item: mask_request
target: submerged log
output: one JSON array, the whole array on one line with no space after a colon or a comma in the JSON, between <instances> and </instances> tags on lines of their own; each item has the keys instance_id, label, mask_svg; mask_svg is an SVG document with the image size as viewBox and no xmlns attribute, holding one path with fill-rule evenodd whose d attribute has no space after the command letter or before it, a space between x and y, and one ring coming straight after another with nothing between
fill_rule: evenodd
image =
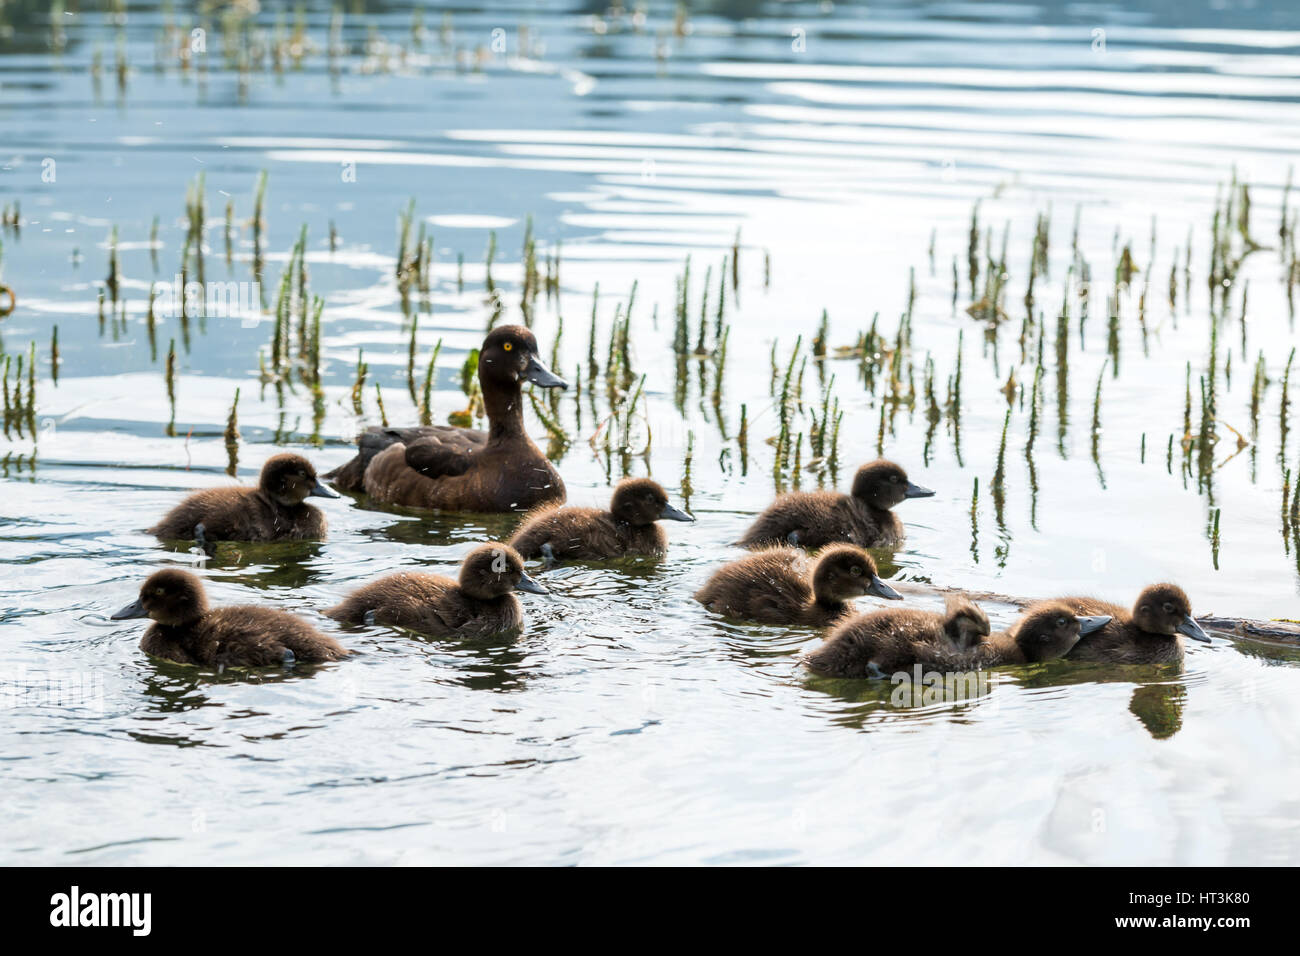
<instances>
[{"instance_id":1,"label":"submerged log","mask_svg":"<svg viewBox=\"0 0 1300 956\"><path fill-rule=\"evenodd\" d=\"M1263 620L1248 619L1209 614L1203 614L1195 618L1203 628L1234 638L1279 641L1300 645L1300 622L1285 619ZM1035 599L1028 599L987 591L967 591L960 588L936 585L927 582L913 581L890 581L891 586L900 592L906 594L944 595L950 593L959 593L975 601L984 601L1004 604L1012 607L1023 608L1033 603Z\"/></svg>"}]
</instances>

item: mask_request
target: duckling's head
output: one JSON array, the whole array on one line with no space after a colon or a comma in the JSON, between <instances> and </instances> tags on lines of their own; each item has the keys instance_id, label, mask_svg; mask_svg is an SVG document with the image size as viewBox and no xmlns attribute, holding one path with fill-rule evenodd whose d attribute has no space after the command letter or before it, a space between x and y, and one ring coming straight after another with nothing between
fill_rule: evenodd
<instances>
[{"instance_id":1,"label":"duckling's head","mask_svg":"<svg viewBox=\"0 0 1300 956\"><path fill-rule=\"evenodd\" d=\"M1062 657L1070 651L1081 637L1098 630L1111 621L1110 616L1077 616L1067 604L1056 602L1035 607L1015 625L1014 638L1028 662L1048 661Z\"/></svg>"},{"instance_id":2,"label":"duckling's head","mask_svg":"<svg viewBox=\"0 0 1300 956\"><path fill-rule=\"evenodd\" d=\"M852 496L878 509L890 509L908 498L933 496L935 492L911 482L903 468L890 461L881 459L862 465L856 473L851 492Z\"/></svg>"},{"instance_id":3,"label":"duckling's head","mask_svg":"<svg viewBox=\"0 0 1300 956\"><path fill-rule=\"evenodd\" d=\"M859 596L870 594L893 600L901 600L902 596L880 578L876 564L870 555L859 547L848 544L836 544L822 550L814 567L812 584L815 597L818 601L829 603L846 601Z\"/></svg>"},{"instance_id":4,"label":"duckling's head","mask_svg":"<svg viewBox=\"0 0 1300 956\"><path fill-rule=\"evenodd\" d=\"M1140 594L1134 607L1133 616L1134 622L1140 630L1147 633L1171 636L1180 633L1201 641L1209 642L1210 638L1191 615L1190 601L1182 589L1172 583L1161 583L1148 587Z\"/></svg>"},{"instance_id":5,"label":"duckling's head","mask_svg":"<svg viewBox=\"0 0 1300 956\"><path fill-rule=\"evenodd\" d=\"M112 620L118 620L147 617L164 626L182 626L192 622L203 616L209 609L202 583L195 575L178 569L164 569L153 574L143 583L137 600L112 615Z\"/></svg>"},{"instance_id":6,"label":"duckling's head","mask_svg":"<svg viewBox=\"0 0 1300 956\"><path fill-rule=\"evenodd\" d=\"M266 461L261 472L259 483L260 489L278 503L290 507L298 505L311 496L335 498L340 496L320 483L313 465L302 456L290 453L276 454Z\"/></svg>"},{"instance_id":7,"label":"duckling's head","mask_svg":"<svg viewBox=\"0 0 1300 956\"><path fill-rule=\"evenodd\" d=\"M489 543L475 548L463 560L459 576L459 584L462 590L471 597L480 600L489 600L501 597L514 590L542 593L548 593L524 572L523 560L517 551L507 545L499 543Z\"/></svg>"},{"instance_id":8,"label":"duckling's head","mask_svg":"<svg viewBox=\"0 0 1300 956\"><path fill-rule=\"evenodd\" d=\"M990 633L990 625L986 613L970 599L962 595L950 594L945 599L944 629L948 636L958 648L968 649L982 642Z\"/></svg>"},{"instance_id":9,"label":"duckling's head","mask_svg":"<svg viewBox=\"0 0 1300 956\"><path fill-rule=\"evenodd\" d=\"M485 339L480 350L478 369L481 384L486 386L490 383L516 387L525 380L544 388L567 388L567 383L549 370L539 357L537 341L532 332L523 326L505 325L494 328Z\"/></svg>"},{"instance_id":10,"label":"duckling's head","mask_svg":"<svg viewBox=\"0 0 1300 956\"><path fill-rule=\"evenodd\" d=\"M661 519L683 521L694 521L691 516L669 504L667 494L659 484L648 478L625 479L617 486L611 500L610 511L616 519L633 526L647 526Z\"/></svg>"}]
</instances>

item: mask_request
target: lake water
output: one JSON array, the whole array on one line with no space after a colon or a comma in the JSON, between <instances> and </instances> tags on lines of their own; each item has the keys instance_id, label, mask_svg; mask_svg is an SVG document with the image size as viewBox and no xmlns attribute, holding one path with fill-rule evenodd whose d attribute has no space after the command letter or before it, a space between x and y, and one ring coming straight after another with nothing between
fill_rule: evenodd
<instances>
[{"instance_id":1,"label":"lake water","mask_svg":"<svg viewBox=\"0 0 1300 956\"><path fill-rule=\"evenodd\" d=\"M0 28L0 206L20 211L1 231L0 276L18 302L0 328L11 369L36 344L36 409L0 459L1 860L7 863L1295 863L1300 856L1300 648L1224 637L1190 648L1182 673L1058 664L998 672L978 699L898 707L887 682L810 681L796 664L817 633L720 622L689 599L773 492L781 385L798 336L794 381L827 313L827 360L809 360L787 423L800 440L798 485L845 487L856 465L884 451L937 496L901 505L906 548L878 555L889 576L1027 597L1087 591L1128 605L1147 582L1177 580L1200 611L1253 619L1297 616L1297 543L1283 515L1300 463L1294 395L1282 387L1295 336L1279 227L1300 205L1284 188L1300 147L1300 11L1288 3L692 3L686 16L658 0L632 12L561 0L486 5L330 4L242 4L211 18L150 3L69 3L49 23L43 4L7 4ZM402 568L450 572L474 542L510 533L513 517L427 516L346 498L323 502L332 530L325 544L220 548L202 572L215 603L261 603L301 613L363 654L313 672L220 675L154 662L139 652L140 623L108 620L154 568L195 562L141 532L188 489L253 481L266 456L291 447L325 470L348 460L358 427L380 421L375 382L394 425L417 419L407 380L412 318L416 392L439 339L434 419L466 407L459 370L497 308L486 295L488 245L503 321L518 321L529 216L540 265L559 248L559 294L537 296L532 326L559 373L583 380L549 411L571 442L553 446L573 504L601 504L622 474L651 474L699 520L672 526L666 562L571 566L538 573L551 595L526 595L523 636L478 642L421 640L381 627L342 632L318 613L359 582ZM309 294L323 298L319 411L304 384L265 384L278 286L303 225ZM254 283L254 194L265 169L260 284L244 307L182 318L157 301L150 344L149 288L179 274L187 235L186 192L203 174L203 269L207 281ZM605 370L610 334L635 285L628 379L645 387L625 434L611 418ZM1234 201L1222 233L1233 260L1244 250L1235 180L1249 185L1251 253L1212 307L1208 281L1216 202ZM395 282L400 217L410 200L434 250L427 295ZM673 354L677 285L689 255L688 344L716 348L718 286L725 285L726 362ZM834 474L808 443L827 386L842 410ZM969 315L1007 236L1002 321ZM1125 246L1136 265L1113 322L1108 308ZM237 388L240 441L232 480L224 431ZM1031 308L1024 303L1037 222L1047 223ZM877 314L882 360L849 355ZM360 349L369 368L358 417L351 397ZM895 387L889 366L915 283ZM596 382L587 379L595 286ZM1015 619L1011 605L987 604L996 626ZM970 279L972 211L978 203L974 290ZM174 347L174 409L164 370Z\"/></svg>"}]
</instances>

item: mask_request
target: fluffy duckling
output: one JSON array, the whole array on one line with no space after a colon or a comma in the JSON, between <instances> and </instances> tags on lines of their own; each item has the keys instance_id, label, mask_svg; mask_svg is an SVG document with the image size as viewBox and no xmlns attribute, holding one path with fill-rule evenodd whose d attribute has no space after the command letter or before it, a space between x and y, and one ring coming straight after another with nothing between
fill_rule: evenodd
<instances>
[{"instance_id":1,"label":"fluffy duckling","mask_svg":"<svg viewBox=\"0 0 1300 956\"><path fill-rule=\"evenodd\" d=\"M541 507L527 517L508 543L525 559L543 556L550 563L562 558L589 560L609 559L625 555L664 555L667 547L667 534L655 522L659 520L694 521L691 516L669 504L667 495L659 484L646 478L624 480L615 488L608 512L596 508L562 507L557 503Z\"/></svg>"},{"instance_id":2,"label":"fluffy duckling","mask_svg":"<svg viewBox=\"0 0 1300 956\"><path fill-rule=\"evenodd\" d=\"M951 672L1009 664L1021 664L1057 659L1068 653L1081 636L1104 627L1110 617L1078 617L1065 603L1047 603L1026 614L1011 631L988 635L987 616L970 601L951 602L944 615L912 610L884 610L860 615L843 622L828 637L823 645L803 659L807 668L820 675L838 677L882 677L920 665L932 670ZM988 639L972 645L968 641L982 632Z\"/></svg>"},{"instance_id":3,"label":"fluffy duckling","mask_svg":"<svg viewBox=\"0 0 1300 956\"><path fill-rule=\"evenodd\" d=\"M1058 599L1079 613L1109 615L1111 623L1073 648L1069 655L1070 660L1099 661L1127 664L1165 664L1182 662L1185 651L1183 635L1208 643L1211 639L1191 615L1190 601L1182 589L1170 582L1148 586L1138 597L1131 612L1121 606L1086 597L1069 597Z\"/></svg>"},{"instance_id":4,"label":"fluffy duckling","mask_svg":"<svg viewBox=\"0 0 1300 956\"><path fill-rule=\"evenodd\" d=\"M729 617L746 619L768 624L789 624L820 627L834 623L853 611L850 601L855 597L870 594L893 600L902 600L901 596L879 577L877 566L869 554L854 545L838 544L827 548L818 555L815 564L804 551L793 548L771 548L725 565L718 569L694 597L712 611Z\"/></svg>"},{"instance_id":5,"label":"fluffy duckling","mask_svg":"<svg viewBox=\"0 0 1300 956\"><path fill-rule=\"evenodd\" d=\"M163 540L196 539L202 547L207 540L251 541L301 540L324 540L328 521L319 509L304 502L311 496L334 498L340 497L321 484L311 463L298 454L285 453L272 456L264 463L257 488L221 487L199 491L189 495L147 532Z\"/></svg>"},{"instance_id":6,"label":"fluffy duckling","mask_svg":"<svg viewBox=\"0 0 1300 956\"><path fill-rule=\"evenodd\" d=\"M528 381L542 388L567 388L567 383L550 371L540 359L535 335L523 326L505 325L492 329L483 342L478 361L478 375L489 431L450 426L371 427L358 438L359 452L351 461L326 475L341 490L362 491L378 502L452 511L491 512L525 510L550 501L565 501L565 486L558 473L524 430L522 383Z\"/></svg>"},{"instance_id":7,"label":"fluffy duckling","mask_svg":"<svg viewBox=\"0 0 1300 956\"><path fill-rule=\"evenodd\" d=\"M833 542L848 542L863 547L899 547L905 538L902 523L890 509L908 498L933 496L934 492L910 481L905 471L898 464L882 459L863 465L858 469L849 496L833 491L793 492L782 495L762 513L736 545L750 549L772 545L791 545L814 550Z\"/></svg>"},{"instance_id":8,"label":"fluffy duckling","mask_svg":"<svg viewBox=\"0 0 1300 956\"><path fill-rule=\"evenodd\" d=\"M432 574L408 572L389 575L358 588L325 614L346 625L377 624L401 627L437 637L483 637L522 627L523 614L513 590L544 594L548 592L525 573L521 556L508 545L493 543L477 546L463 560L458 580Z\"/></svg>"},{"instance_id":9,"label":"fluffy duckling","mask_svg":"<svg viewBox=\"0 0 1300 956\"><path fill-rule=\"evenodd\" d=\"M153 574L144 582L137 600L112 615L113 621L148 617L154 622L147 630L139 647L149 655L185 665L258 667L286 664L301 661L314 663L340 660L351 653L335 640L320 633L299 618L284 612L260 606L235 606L210 609L202 583L195 575L178 569L164 569Z\"/></svg>"}]
</instances>

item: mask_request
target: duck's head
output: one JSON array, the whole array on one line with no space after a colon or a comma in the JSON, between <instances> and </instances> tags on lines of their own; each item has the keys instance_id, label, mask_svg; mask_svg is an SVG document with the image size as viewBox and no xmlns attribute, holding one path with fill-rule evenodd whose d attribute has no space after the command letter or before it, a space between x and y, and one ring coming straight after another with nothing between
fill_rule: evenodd
<instances>
[{"instance_id":1,"label":"duck's head","mask_svg":"<svg viewBox=\"0 0 1300 956\"><path fill-rule=\"evenodd\" d=\"M693 517L670 504L663 488L653 480L645 478L623 480L616 488L611 499L610 511L618 520L633 526L647 526L660 519L680 521L694 521Z\"/></svg>"},{"instance_id":2,"label":"duck's head","mask_svg":"<svg viewBox=\"0 0 1300 956\"><path fill-rule=\"evenodd\" d=\"M860 466L856 474L851 491L852 496L878 509L890 509L908 498L934 496L933 491L911 482L902 467L890 461L880 459Z\"/></svg>"},{"instance_id":3,"label":"duck's head","mask_svg":"<svg viewBox=\"0 0 1300 956\"><path fill-rule=\"evenodd\" d=\"M814 567L812 583L814 594L820 602L840 602L869 594L892 600L901 600L902 596L880 578L875 562L865 550L851 544L836 544L822 550Z\"/></svg>"},{"instance_id":4,"label":"duck's head","mask_svg":"<svg viewBox=\"0 0 1300 956\"><path fill-rule=\"evenodd\" d=\"M475 548L463 560L459 576L459 583L462 590L471 597L482 600L499 598L514 590L546 594L545 589L525 573L523 559L516 550L507 545L499 543L489 543Z\"/></svg>"},{"instance_id":5,"label":"duck's head","mask_svg":"<svg viewBox=\"0 0 1300 956\"><path fill-rule=\"evenodd\" d=\"M949 594L945 600L944 630L958 648L968 649L982 642L990 633L990 625L986 613L970 599L962 595Z\"/></svg>"},{"instance_id":6,"label":"duck's head","mask_svg":"<svg viewBox=\"0 0 1300 956\"><path fill-rule=\"evenodd\" d=\"M1134 606L1133 615L1134 622L1139 629L1147 633L1171 636L1181 634L1209 643L1210 638L1191 615L1190 601L1182 589L1172 583L1161 583L1147 587L1141 592Z\"/></svg>"},{"instance_id":7,"label":"duck's head","mask_svg":"<svg viewBox=\"0 0 1300 956\"><path fill-rule=\"evenodd\" d=\"M297 506L310 496L337 498L338 494L323 485L319 480L312 464L305 458L296 454L285 453L272 456L265 463L260 474L259 485L260 489L281 505Z\"/></svg>"},{"instance_id":8,"label":"duck's head","mask_svg":"<svg viewBox=\"0 0 1300 956\"><path fill-rule=\"evenodd\" d=\"M202 583L196 575L177 569L164 569L153 574L145 581L140 590L138 599L112 615L112 620L120 620L147 617L160 624L167 626L181 626L192 622L203 616L209 609Z\"/></svg>"},{"instance_id":9,"label":"duck's head","mask_svg":"<svg viewBox=\"0 0 1300 956\"><path fill-rule=\"evenodd\" d=\"M516 325L504 325L493 329L486 337L480 350L478 370L481 384L496 383L517 386L527 381L544 388L567 388L567 383L549 370L539 357L536 338L528 328Z\"/></svg>"},{"instance_id":10,"label":"duck's head","mask_svg":"<svg viewBox=\"0 0 1300 956\"><path fill-rule=\"evenodd\" d=\"M1055 602L1035 607L1014 626L1014 640L1030 663L1058 659L1068 653L1082 637L1101 629L1112 619L1108 616L1078 616L1066 603Z\"/></svg>"}]
</instances>

